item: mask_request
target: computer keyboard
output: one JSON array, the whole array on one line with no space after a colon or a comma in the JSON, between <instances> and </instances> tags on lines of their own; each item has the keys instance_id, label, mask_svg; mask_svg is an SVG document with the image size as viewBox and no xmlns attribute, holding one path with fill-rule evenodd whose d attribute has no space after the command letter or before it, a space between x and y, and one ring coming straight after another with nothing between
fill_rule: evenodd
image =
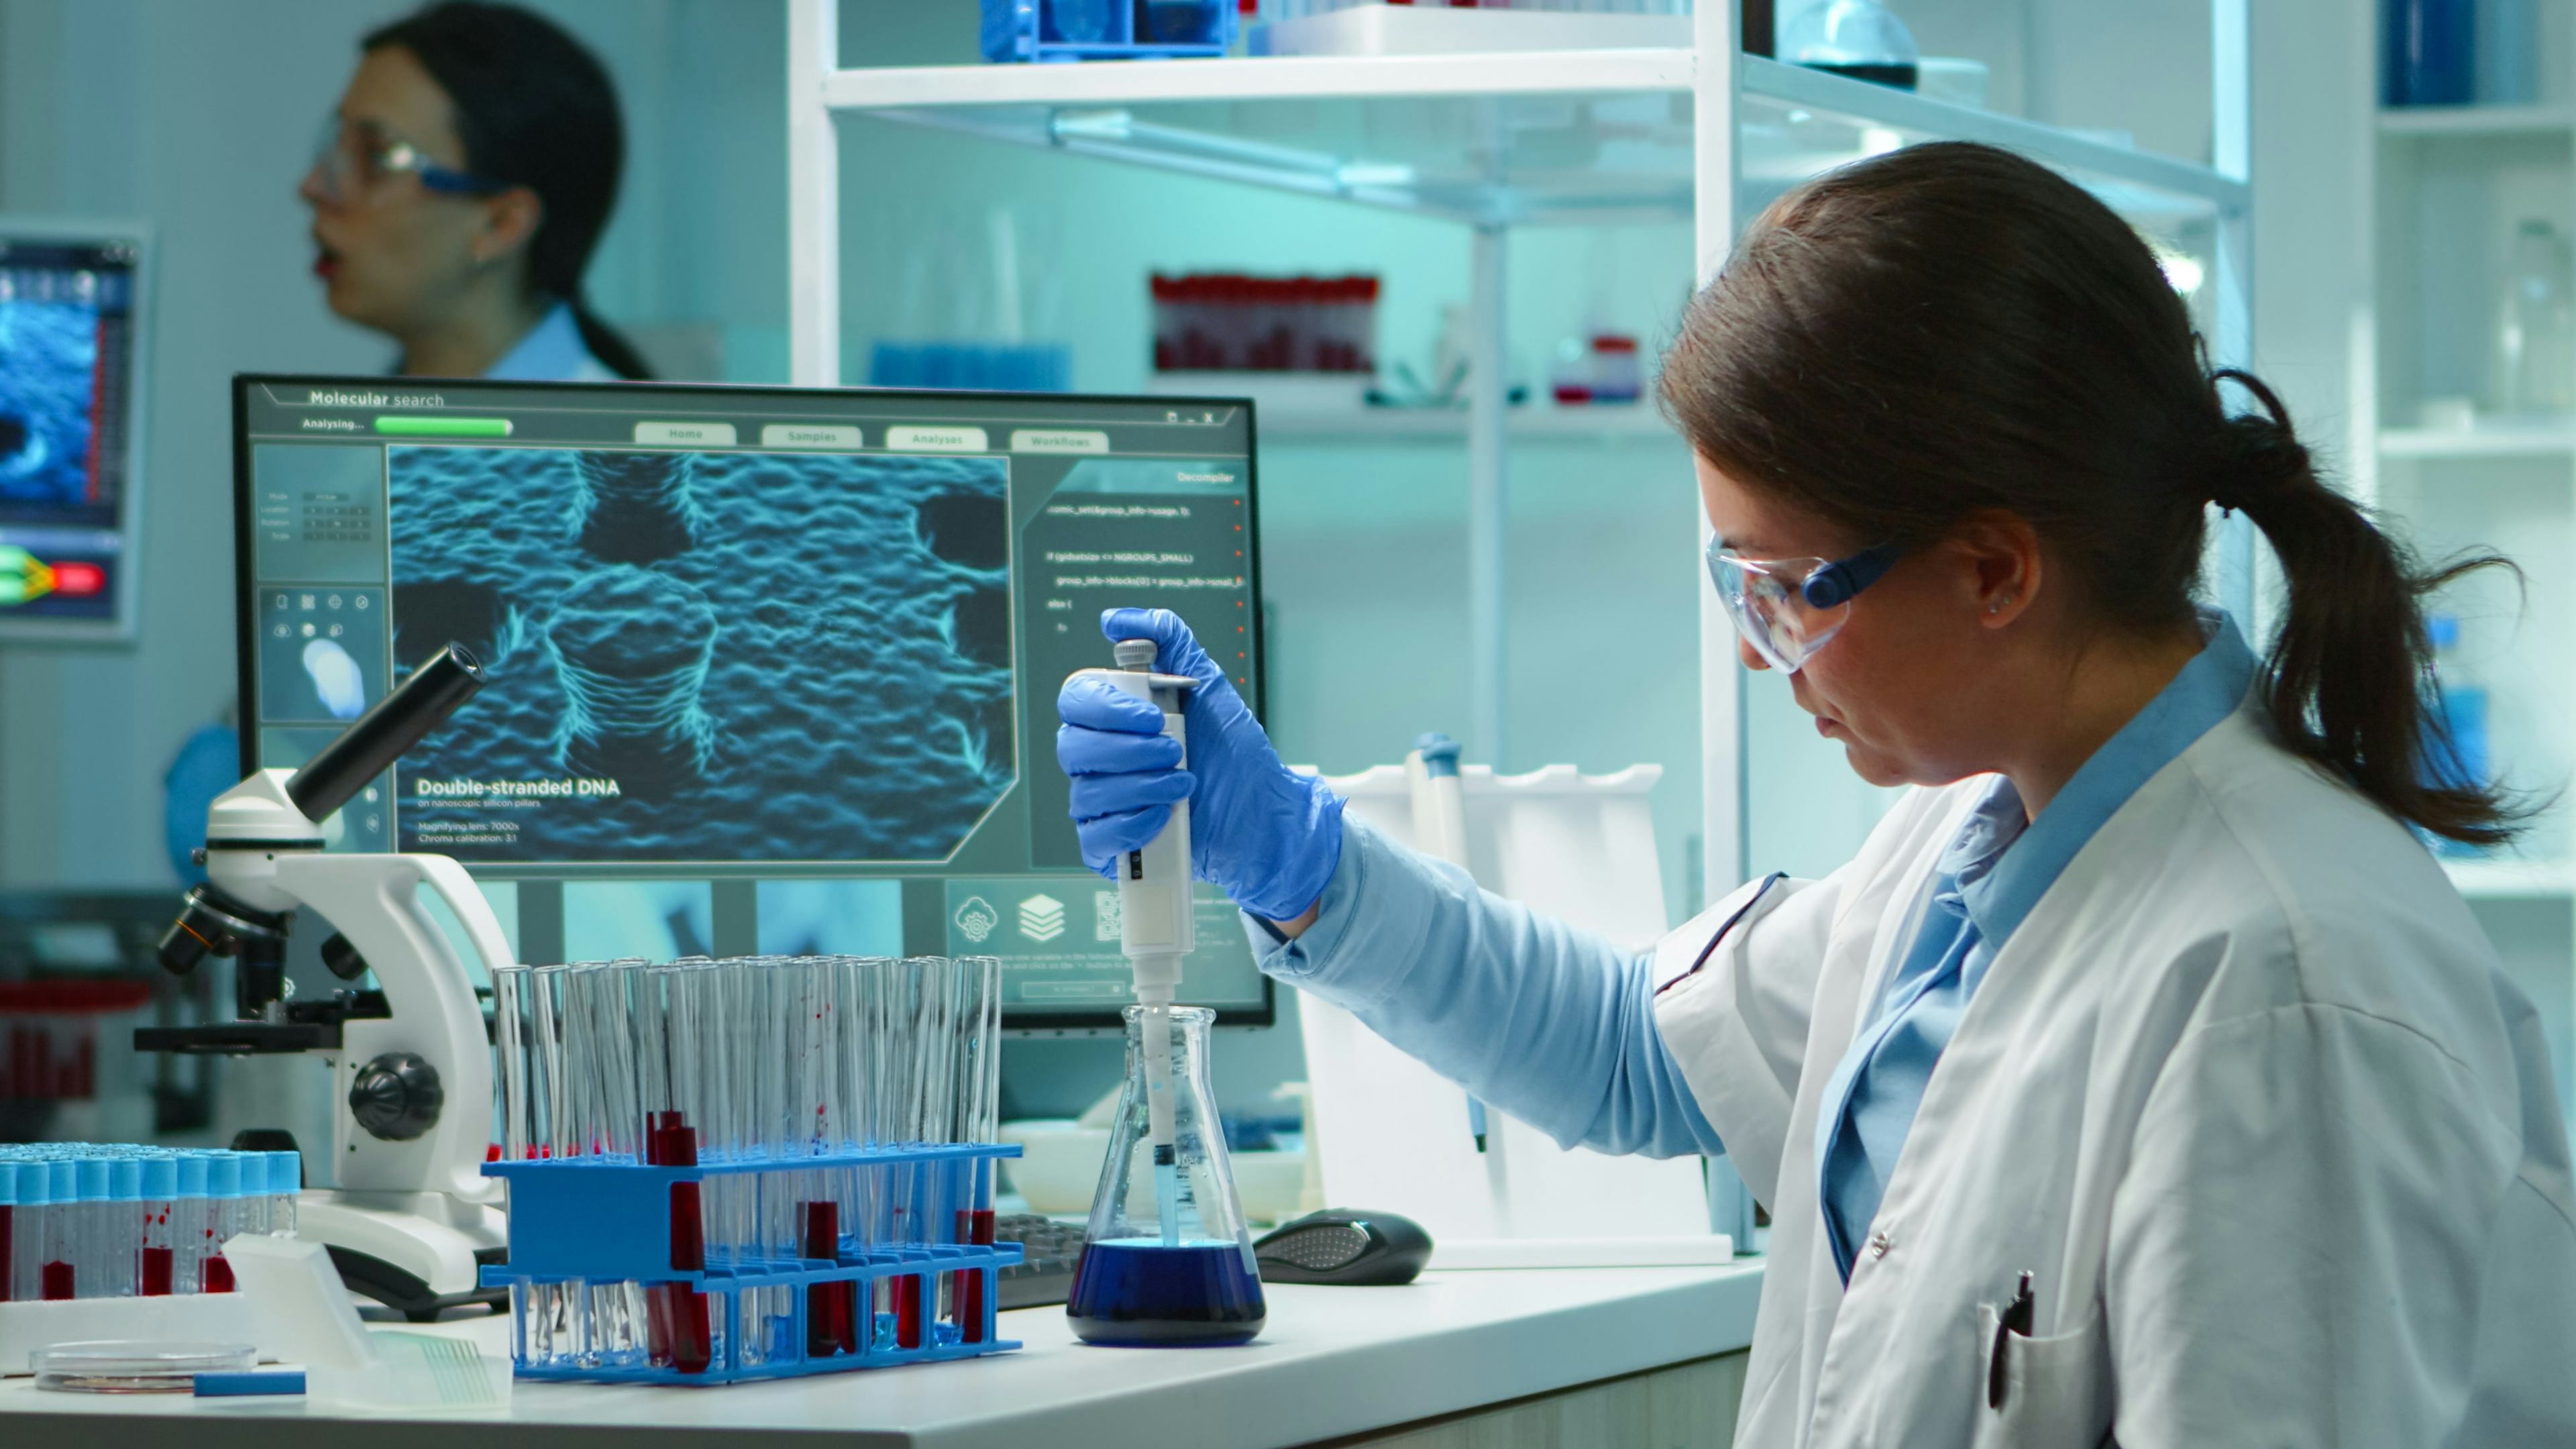
<instances>
[{"instance_id":1,"label":"computer keyboard","mask_svg":"<svg viewBox=\"0 0 2576 1449\"><path fill-rule=\"evenodd\" d=\"M995 1219L996 1242L1017 1242L1024 1248L1024 1262L1000 1269L998 1307L1004 1310L1066 1303L1087 1234L1083 1223L1062 1223L1039 1214L1003 1214Z\"/></svg>"}]
</instances>

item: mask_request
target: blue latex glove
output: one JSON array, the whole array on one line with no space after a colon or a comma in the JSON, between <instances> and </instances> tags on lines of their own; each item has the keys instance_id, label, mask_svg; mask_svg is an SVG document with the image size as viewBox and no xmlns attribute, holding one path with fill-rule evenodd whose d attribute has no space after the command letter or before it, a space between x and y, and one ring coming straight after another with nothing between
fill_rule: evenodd
<instances>
[{"instance_id":1,"label":"blue latex glove","mask_svg":"<svg viewBox=\"0 0 2576 1449\"><path fill-rule=\"evenodd\" d=\"M1289 772L1233 686L1176 615L1167 610L1112 609L1101 618L1108 639L1151 638L1158 644L1156 670L1195 680L1183 711L1191 769L1180 770L1180 744L1162 735L1160 710L1094 676L1074 675L1059 694L1058 760L1071 779L1071 806L1086 864L1107 877L1120 855L1149 843L1168 821L1174 802L1190 801L1193 874L1220 887L1244 910L1271 921L1293 921L1317 901L1339 862L1342 801L1314 778Z\"/></svg>"}]
</instances>

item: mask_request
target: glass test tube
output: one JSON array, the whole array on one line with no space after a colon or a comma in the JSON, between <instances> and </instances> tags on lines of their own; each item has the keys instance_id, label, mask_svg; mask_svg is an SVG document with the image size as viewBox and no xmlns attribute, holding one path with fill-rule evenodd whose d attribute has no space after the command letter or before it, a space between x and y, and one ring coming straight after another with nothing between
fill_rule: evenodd
<instances>
[{"instance_id":1,"label":"glass test tube","mask_svg":"<svg viewBox=\"0 0 2576 1449\"><path fill-rule=\"evenodd\" d=\"M75 1297L86 1299L112 1295L111 1276L105 1266L113 1231L110 1180L112 1163L103 1156L85 1156L76 1160L78 1203L74 1216L70 1259L76 1279Z\"/></svg>"},{"instance_id":2,"label":"glass test tube","mask_svg":"<svg viewBox=\"0 0 2576 1449\"><path fill-rule=\"evenodd\" d=\"M166 1296L176 1291L175 1256L173 1244L173 1217L177 1207L179 1174L177 1157L158 1155L141 1162L137 1263L137 1292L143 1296Z\"/></svg>"},{"instance_id":3,"label":"glass test tube","mask_svg":"<svg viewBox=\"0 0 2576 1449\"><path fill-rule=\"evenodd\" d=\"M12 1301L38 1301L43 1295L42 1269L50 1204L51 1169L48 1161L31 1158L18 1162L16 1195L17 1205L10 1270Z\"/></svg>"},{"instance_id":4,"label":"glass test tube","mask_svg":"<svg viewBox=\"0 0 2576 1449\"><path fill-rule=\"evenodd\" d=\"M800 958L797 969L804 981L807 1007L799 1050L809 1103L809 1155L819 1156L845 1150L849 1137L850 1098L841 1047L842 1025L849 1013L848 982L839 957ZM842 1224L847 1196L845 1171L817 1168L804 1172L800 1257L833 1264L842 1262ZM840 1281L813 1285L808 1291L806 1353L814 1357L857 1352L860 1346L854 1282Z\"/></svg>"},{"instance_id":5,"label":"glass test tube","mask_svg":"<svg viewBox=\"0 0 2576 1449\"><path fill-rule=\"evenodd\" d=\"M964 1096L961 1074L967 1056L967 974L962 961L939 956L931 972L929 1016L924 1025L932 1051L927 1077L929 1099L925 1105L926 1140L936 1146L960 1141L957 1111ZM957 1213L963 1202L952 1162L930 1162L920 1172L924 1241L928 1244L951 1244L959 1241ZM938 1323L954 1323L954 1274L938 1274L925 1281L925 1292L933 1297L924 1307Z\"/></svg>"},{"instance_id":6,"label":"glass test tube","mask_svg":"<svg viewBox=\"0 0 2576 1449\"><path fill-rule=\"evenodd\" d=\"M121 1155L110 1164L105 1236L101 1243L101 1267L108 1281L105 1296L131 1297L136 1295L143 1228L142 1190L144 1161L140 1156Z\"/></svg>"},{"instance_id":7,"label":"glass test tube","mask_svg":"<svg viewBox=\"0 0 2576 1449\"><path fill-rule=\"evenodd\" d=\"M692 1165L722 1152L714 1140L713 1095L723 1080L724 1047L721 1014L711 1010L715 982L703 957L645 968L638 1017L646 1038L640 1075L646 1104L654 1110L646 1143L649 1160L662 1165ZM723 1295L694 1291L687 1284L655 1285L647 1294L647 1354L649 1362L691 1373L704 1371L725 1353ZM685 1271L715 1266L723 1238L712 1189L720 1179L671 1185L671 1267Z\"/></svg>"},{"instance_id":8,"label":"glass test tube","mask_svg":"<svg viewBox=\"0 0 2576 1449\"><path fill-rule=\"evenodd\" d=\"M201 1150L179 1153L176 1163L177 1191L171 1222L173 1258L173 1293L193 1294L202 1290L207 1252L204 1218L211 1156Z\"/></svg>"},{"instance_id":9,"label":"glass test tube","mask_svg":"<svg viewBox=\"0 0 2576 1449\"><path fill-rule=\"evenodd\" d=\"M910 1047L906 1085L907 1141L919 1145L933 1145L947 1136L948 1080L953 1044L950 1040L952 961L943 957L915 957L902 962L908 978ZM903 1243L916 1249L938 1240L944 1217L940 1174L924 1163L913 1163L902 1170ZM934 1281L909 1275L895 1281L896 1345L906 1349L926 1346L928 1320L937 1316Z\"/></svg>"},{"instance_id":10,"label":"glass test tube","mask_svg":"<svg viewBox=\"0 0 2576 1449\"><path fill-rule=\"evenodd\" d=\"M529 967L518 962L495 966L490 974L493 995L495 1075L502 1159L521 1162L531 1157L534 1137L530 1070ZM536 1302L544 1286L522 1276L510 1284L513 1360L523 1364L542 1363L545 1355L531 1352L532 1322L542 1323L547 1316Z\"/></svg>"},{"instance_id":11,"label":"glass test tube","mask_svg":"<svg viewBox=\"0 0 2576 1449\"><path fill-rule=\"evenodd\" d=\"M567 1159L573 1155L576 1142L569 1057L563 1032L566 965L556 964L531 968L526 981L531 1150L538 1159ZM530 1362L542 1364L578 1364L584 1351L583 1285L576 1279L558 1283L532 1285L527 1347Z\"/></svg>"},{"instance_id":12,"label":"glass test tube","mask_svg":"<svg viewBox=\"0 0 2576 1449\"><path fill-rule=\"evenodd\" d=\"M998 1138L999 1092L999 957L960 957L971 1035L966 1040L965 1094L957 1140L987 1145ZM996 1164L992 1158L977 1158L962 1165L967 1198L957 1211L957 1241L987 1247L995 1242L994 1179ZM957 1274L954 1315L963 1343L982 1343L986 1324L985 1273L978 1269Z\"/></svg>"},{"instance_id":13,"label":"glass test tube","mask_svg":"<svg viewBox=\"0 0 2576 1449\"><path fill-rule=\"evenodd\" d=\"M302 1184L301 1154L294 1150L276 1150L265 1154L269 1161L269 1208L268 1231L275 1235L293 1237L298 1231L298 1206Z\"/></svg>"},{"instance_id":14,"label":"glass test tube","mask_svg":"<svg viewBox=\"0 0 2576 1449\"><path fill-rule=\"evenodd\" d=\"M81 1201L78 1183L78 1163L70 1158L58 1158L47 1163L49 1210L46 1215L40 1274L40 1297L47 1301L70 1300L76 1296L76 1224Z\"/></svg>"},{"instance_id":15,"label":"glass test tube","mask_svg":"<svg viewBox=\"0 0 2576 1449\"><path fill-rule=\"evenodd\" d=\"M770 1168L744 1178L756 1192L756 1237L749 1247L752 1256L763 1263L794 1258L801 1243L801 1227L795 1220L798 1175L784 1165L803 1155L804 1143L795 1105L803 1073L795 1050L802 1037L803 994L801 978L788 957L756 956L731 961L750 1030L743 1035L752 1048L736 1055L736 1088L752 1106L753 1150ZM739 1300L741 1336L735 1350L738 1363L762 1365L791 1357L798 1347L790 1342L794 1305L787 1291L770 1286L742 1289Z\"/></svg>"},{"instance_id":16,"label":"glass test tube","mask_svg":"<svg viewBox=\"0 0 2576 1449\"><path fill-rule=\"evenodd\" d=\"M234 1292L236 1285L229 1263L222 1257L222 1247L231 1235L240 1188L241 1163L237 1154L221 1150L210 1153L207 1159L206 1195L198 1229L204 1247L200 1265L199 1292Z\"/></svg>"},{"instance_id":17,"label":"glass test tube","mask_svg":"<svg viewBox=\"0 0 2576 1449\"><path fill-rule=\"evenodd\" d=\"M626 963L587 963L569 972L566 983L570 1033L583 1065L579 1078L579 1135L588 1154L619 1162L639 1162L642 1114L635 1066L630 964ZM645 1362L647 1306L640 1281L594 1281L588 1286L590 1331L584 1363L594 1366L636 1366Z\"/></svg>"}]
</instances>

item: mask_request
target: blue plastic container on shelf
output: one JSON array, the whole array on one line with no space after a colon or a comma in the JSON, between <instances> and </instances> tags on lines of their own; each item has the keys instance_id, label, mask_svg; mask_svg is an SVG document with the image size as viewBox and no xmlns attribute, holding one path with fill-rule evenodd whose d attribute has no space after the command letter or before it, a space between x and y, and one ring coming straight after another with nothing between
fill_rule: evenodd
<instances>
[{"instance_id":1,"label":"blue plastic container on shelf","mask_svg":"<svg viewBox=\"0 0 2576 1449\"><path fill-rule=\"evenodd\" d=\"M981 50L987 60L998 63L1222 56L1233 42L1238 21L1236 0L981 0Z\"/></svg>"},{"instance_id":2,"label":"blue plastic container on shelf","mask_svg":"<svg viewBox=\"0 0 2576 1449\"><path fill-rule=\"evenodd\" d=\"M2478 27L2474 0L2383 0L2383 103L2391 107L2470 104L2473 100Z\"/></svg>"},{"instance_id":3,"label":"blue plastic container on shelf","mask_svg":"<svg viewBox=\"0 0 2576 1449\"><path fill-rule=\"evenodd\" d=\"M998 1269L1021 1261L1020 1246L991 1242L990 1187L995 1159L1020 1155L1017 1145L965 1144L870 1148L791 1158L758 1156L680 1166L581 1157L485 1163L482 1171L509 1184L509 1262L481 1269L483 1286L512 1288L514 1373L525 1379L714 1385L982 1356L1021 1347L997 1337ZM640 1352L623 1354L588 1328L590 1314L617 1314L631 1301L644 1321ZM774 1244L770 1252L728 1242L727 1224L759 1223ZM532 1333L527 1317L553 1308L571 1327L565 1335ZM802 1252L789 1255L774 1248L778 1223L801 1224Z\"/></svg>"},{"instance_id":4,"label":"blue plastic container on shelf","mask_svg":"<svg viewBox=\"0 0 2576 1449\"><path fill-rule=\"evenodd\" d=\"M875 387L1056 392L1071 392L1071 350L1063 344L1016 344L936 341L880 341L871 345L868 384Z\"/></svg>"}]
</instances>

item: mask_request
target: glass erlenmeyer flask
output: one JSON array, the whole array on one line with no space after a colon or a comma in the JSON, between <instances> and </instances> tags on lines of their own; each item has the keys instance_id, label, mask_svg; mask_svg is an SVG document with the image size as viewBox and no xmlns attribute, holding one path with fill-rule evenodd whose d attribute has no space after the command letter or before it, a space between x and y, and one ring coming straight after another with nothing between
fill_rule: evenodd
<instances>
[{"instance_id":1,"label":"glass erlenmeyer flask","mask_svg":"<svg viewBox=\"0 0 2576 1449\"><path fill-rule=\"evenodd\" d=\"M1256 1336L1266 1320L1266 1306L1213 1099L1206 1048L1214 1013L1204 1008L1130 1006L1126 1011L1126 1084L1119 1101L1110 1150L1089 1219L1086 1247L1069 1294L1068 1314L1076 1334L1091 1343L1139 1346L1238 1343ZM1172 1097L1169 1144L1158 1144L1152 1096L1157 1081ZM1168 1074L1154 1058L1155 1048L1168 1053ZM1169 1164L1157 1162L1167 1145Z\"/></svg>"}]
</instances>

